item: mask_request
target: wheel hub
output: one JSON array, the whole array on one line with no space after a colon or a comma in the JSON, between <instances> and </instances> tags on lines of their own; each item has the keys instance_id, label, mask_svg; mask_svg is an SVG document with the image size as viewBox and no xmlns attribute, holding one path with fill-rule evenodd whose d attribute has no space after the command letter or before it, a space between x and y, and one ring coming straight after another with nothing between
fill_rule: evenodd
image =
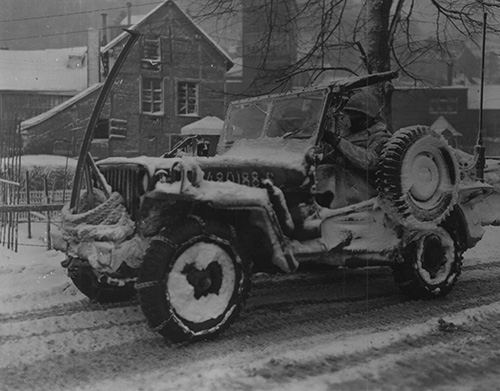
<instances>
[{"instance_id":1,"label":"wheel hub","mask_svg":"<svg viewBox=\"0 0 500 391\"><path fill-rule=\"evenodd\" d=\"M194 290L194 296L196 300L211 293L218 294L222 284L222 268L217 262L213 261L206 268L198 269L194 263L187 264L182 271L182 274L185 274L187 280Z\"/></svg>"},{"instance_id":2,"label":"wheel hub","mask_svg":"<svg viewBox=\"0 0 500 391\"><path fill-rule=\"evenodd\" d=\"M426 154L419 154L414 160L411 174L413 179L413 183L410 191L413 197L417 200L422 202L430 200L438 189L440 182L439 170L435 162L432 157Z\"/></svg>"}]
</instances>

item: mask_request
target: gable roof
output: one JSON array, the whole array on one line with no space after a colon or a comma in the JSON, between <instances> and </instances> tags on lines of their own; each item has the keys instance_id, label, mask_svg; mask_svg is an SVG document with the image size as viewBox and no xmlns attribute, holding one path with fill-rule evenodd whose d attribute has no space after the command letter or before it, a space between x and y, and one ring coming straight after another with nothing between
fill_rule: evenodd
<instances>
[{"instance_id":1,"label":"gable roof","mask_svg":"<svg viewBox=\"0 0 500 391\"><path fill-rule=\"evenodd\" d=\"M441 115L434 122L430 127L430 129L438 133L438 134L442 134L446 131L449 131L454 137L462 136L462 134L455 129L451 124L445 117Z\"/></svg>"},{"instance_id":2,"label":"gable roof","mask_svg":"<svg viewBox=\"0 0 500 391\"><path fill-rule=\"evenodd\" d=\"M160 9L169 5L173 5L177 11L181 13L192 25L214 48L217 51L226 59L227 63L227 69L229 69L233 66L233 62L231 58L228 53L207 34L200 26L196 24L192 18L179 7L175 1L171 0L168 0L158 5L147 14L142 17L138 22L130 27L130 28L135 30L139 30L141 26L145 25L149 19L160 10ZM107 45L100 49L104 53L113 48L129 36L127 32L122 32L122 33L109 42Z\"/></svg>"},{"instance_id":3,"label":"gable roof","mask_svg":"<svg viewBox=\"0 0 500 391\"><path fill-rule=\"evenodd\" d=\"M0 50L0 90L27 91L60 92L74 93L87 87L87 70L85 58L87 47L74 47L72 48L36 50Z\"/></svg>"}]
</instances>

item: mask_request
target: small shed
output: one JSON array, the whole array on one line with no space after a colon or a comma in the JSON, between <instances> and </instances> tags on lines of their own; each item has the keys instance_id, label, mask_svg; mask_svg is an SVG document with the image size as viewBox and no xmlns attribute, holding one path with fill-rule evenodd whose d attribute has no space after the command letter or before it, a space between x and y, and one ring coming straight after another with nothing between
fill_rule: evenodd
<instances>
[{"instance_id":1,"label":"small shed","mask_svg":"<svg viewBox=\"0 0 500 391\"><path fill-rule=\"evenodd\" d=\"M206 117L191 123L181 128L181 135L214 135L219 136L223 128L224 121L217 117L213 116L206 116Z\"/></svg>"},{"instance_id":2,"label":"small shed","mask_svg":"<svg viewBox=\"0 0 500 391\"><path fill-rule=\"evenodd\" d=\"M458 137L462 137L462 134L456 130L450 122L443 116L439 116L433 123L430 127L430 129L443 136L453 148L458 146Z\"/></svg>"},{"instance_id":3,"label":"small shed","mask_svg":"<svg viewBox=\"0 0 500 391\"><path fill-rule=\"evenodd\" d=\"M199 120L191 123L181 128L181 135L184 137L191 135L197 135L202 136L201 141L206 143L208 150L208 155L211 156L215 155L218 141L224 125L224 121L217 117L213 116L207 116Z\"/></svg>"}]
</instances>

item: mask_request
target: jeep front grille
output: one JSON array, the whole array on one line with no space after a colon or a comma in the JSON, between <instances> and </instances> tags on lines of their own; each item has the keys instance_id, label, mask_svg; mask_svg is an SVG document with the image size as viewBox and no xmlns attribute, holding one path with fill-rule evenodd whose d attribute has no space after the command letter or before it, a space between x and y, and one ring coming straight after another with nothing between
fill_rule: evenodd
<instances>
[{"instance_id":1,"label":"jeep front grille","mask_svg":"<svg viewBox=\"0 0 500 391\"><path fill-rule=\"evenodd\" d=\"M125 205L134 220L138 217L140 199L140 195L144 193L143 189L142 178L145 173L144 168L135 164L120 164L119 166L109 165L102 165L98 167L113 190L119 192L125 200Z\"/></svg>"}]
</instances>

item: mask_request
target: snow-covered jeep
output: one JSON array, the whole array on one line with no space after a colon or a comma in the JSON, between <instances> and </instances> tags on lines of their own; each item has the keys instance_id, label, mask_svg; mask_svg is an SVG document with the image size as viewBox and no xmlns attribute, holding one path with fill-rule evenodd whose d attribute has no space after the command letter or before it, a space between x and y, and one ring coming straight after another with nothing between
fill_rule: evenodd
<instances>
[{"instance_id":1,"label":"snow-covered jeep","mask_svg":"<svg viewBox=\"0 0 500 391\"><path fill-rule=\"evenodd\" d=\"M337 194L335 170L323 161L327 146L323 137L327 129L332 127L349 96L360 89L393 78L395 74L390 72L340 81L325 86L237 101L230 105L218 146L218 153L215 157L175 156L123 158L113 157L94 163L83 145L71 204L64 209L64 234L68 257L63 263L75 284L85 295L99 302L128 300L137 293L140 305L151 327L171 341L205 338L221 332L238 316L248 294L252 272L294 272L304 263L317 262L340 267L391 266L397 283L410 297L428 298L445 295L451 290L461 271L462 253L476 244L483 234L481 225L500 221L497 215L485 220L478 211L494 191L493 187L475 179L472 170L474 164L449 147L445 140L424 126L414 126L396 131L385 145L381 155L375 184L367 179L366 199L336 208L324 200L345 195ZM92 128L90 124L86 138L91 138Z\"/></svg>"}]
</instances>

